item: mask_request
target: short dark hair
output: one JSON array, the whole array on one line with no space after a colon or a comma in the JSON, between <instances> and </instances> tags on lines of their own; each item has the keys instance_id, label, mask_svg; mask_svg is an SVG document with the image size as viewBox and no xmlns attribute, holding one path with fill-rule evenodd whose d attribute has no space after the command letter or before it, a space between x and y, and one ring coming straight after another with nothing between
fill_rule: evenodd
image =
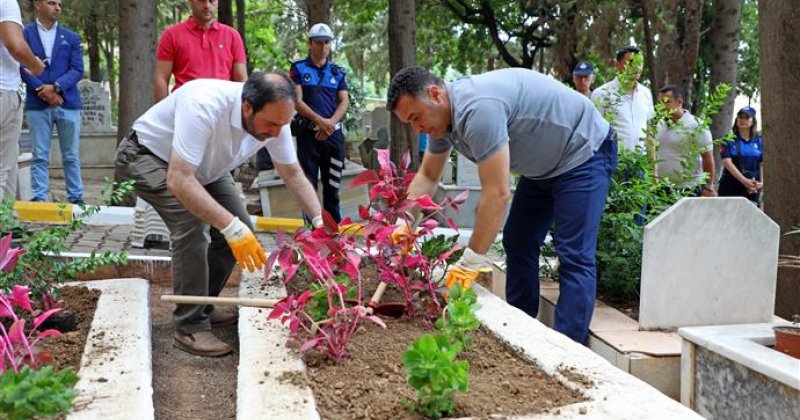
<instances>
[{"instance_id":1,"label":"short dark hair","mask_svg":"<svg viewBox=\"0 0 800 420\"><path fill-rule=\"evenodd\" d=\"M251 74L245 83L242 92L242 100L250 103L254 112L258 112L268 103L286 99L290 99L294 103L296 99L296 93L294 84L287 74L281 71L275 72L255 72Z\"/></svg>"},{"instance_id":2,"label":"short dark hair","mask_svg":"<svg viewBox=\"0 0 800 420\"><path fill-rule=\"evenodd\" d=\"M684 96L682 90L679 86L670 84L662 87L659 91L661 93L672 93L672 98L677 99L684 100Z\"/></svg>"},{"instance_id":3,"label":"short dark hair","mask_svg":"<svg viewBox=\"0 0 800 420\"><path fill-rule=\"evenodd\" d=\"M421 97L431 83L440 86L444 86L444 81L427 70L418 66L411 66L403 69L396 73L392 79L388 92L386 108L391 112L396 108L398 100L403 94L407 94L413 97Z\"/></svg>"},{"instance_id":4,"label":"short dark hair","mask_svg":"<svg viewBox=\"0 0 800 420\"><path fill-rule=\"evenodd\" d=\"M626 54L631 53L639 53L640 49L636 46L631 45L629 46L624 46L617 49L615 55L617 61L621 61L625 56Z\"/></svg>"}]
</instances>

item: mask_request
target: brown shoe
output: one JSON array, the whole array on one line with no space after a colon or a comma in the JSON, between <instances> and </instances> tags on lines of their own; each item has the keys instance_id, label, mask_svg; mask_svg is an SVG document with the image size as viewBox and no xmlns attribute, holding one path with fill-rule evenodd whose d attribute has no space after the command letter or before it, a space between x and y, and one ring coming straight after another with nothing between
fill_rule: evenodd
<instances>
[{"instance_id":1,"label":"brown shoe","mask_svg":"<svg viewBox=\"0 0 800 420\"><path fill-rule=\"evenodd\" d=\"M209 331L200 331L195 333L186 335L178 332L174 332L174 346L187 352L197 355L211 357L216 357L225 355L234 351L232 346L220 340Z\"/></svg>"},{"instance_id":2,"label":"brown shoe","mask_svg":"<svg viewBox=\"0 0 800 420\"><path fill-rule=\"evenodd\" d=\"M239 317L238 313L232 312L227 312L217 309L209 315L211 327L214 328L233 325L237 323Z\"/></svg>"}]
</instances>

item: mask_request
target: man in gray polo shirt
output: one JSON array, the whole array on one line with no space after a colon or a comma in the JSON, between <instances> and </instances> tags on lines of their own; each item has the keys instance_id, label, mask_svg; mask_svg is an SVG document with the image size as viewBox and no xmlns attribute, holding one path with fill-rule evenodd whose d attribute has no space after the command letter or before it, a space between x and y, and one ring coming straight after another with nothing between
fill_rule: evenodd
<instances>
[{"instance_id":1,"label":"man in gray polo shirt","mask_svg":"<svg viewBox=\"0 0 800 420\"><path fill-rule=\"evenodd\" d=\"M599 224L612 173L617 163L617 146L614 132L589 99L549 77L528 69L504 69L464 78L447 84L421 67L409 67L395 74L389 89L387 108L417 131L429 134L430 138L422 164L409 188L410 199L434 193L452 148L477 163L482 189L476 212L476 220L468 247L454 269L474 278L479 269L487 265L485 255L498 233L506 205L510 197L509 178L512 171L521 175L502 236L508 264L506 294L508 302L535 317L538 311L539 293L538 270L539 250L548 231L555 221L554 243L560 262L560 296L555 313L555 329L580 343L585 342L593 310L596 286L596 241Z\"/></svg>"}]
</instances>

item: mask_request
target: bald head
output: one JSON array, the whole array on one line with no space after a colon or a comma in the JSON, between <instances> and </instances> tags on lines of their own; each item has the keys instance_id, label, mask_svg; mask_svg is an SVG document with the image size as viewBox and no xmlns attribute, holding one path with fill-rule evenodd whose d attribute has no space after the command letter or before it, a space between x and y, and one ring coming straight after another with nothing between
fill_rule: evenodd
<instances>
[{"instance_id":1,"label":"bald head","mask_svg":"<svg viewBox=\"0 0 800 420\"><path fill-rule=\"evenodd\" d=\"M296 97L294 84L285 72L255 72L250 75L243 88L242 97L243 102L248 102L252 107L254 112L258 112L263 108L265 104L285 100L289 100L294 104Z\"/></svg>"}]
</instances>

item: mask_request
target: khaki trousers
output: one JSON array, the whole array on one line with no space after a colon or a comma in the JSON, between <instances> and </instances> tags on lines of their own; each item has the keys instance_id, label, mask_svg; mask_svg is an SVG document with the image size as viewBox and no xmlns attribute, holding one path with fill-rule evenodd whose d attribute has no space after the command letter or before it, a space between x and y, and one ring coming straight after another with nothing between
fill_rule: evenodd
<instances>
[{"instance_id":1,"label":"khaki trousers","mask_svg":"<svg viewBox=\"0 0 800 420\"><path fill-rule=\"evenodd\" d=\"M167 163L154 155L146 148L139 145L135 133L131 130L118 146L115 164L118 179L132 179L136 181L134 187L136 194L154 207L169 229L172 248L172 272L174 294L182 295L218 296L235 265L235 258L221 233L186 210L166 186ZM209 194L220 204L252 229L250 219L235 188L232 176L228 174L205 186ZM213 310L212 305L192 305L178 304L173 314L173 319L177 332L189 334L210 329L209 315Z\"/></svg>"}]
</instances>

